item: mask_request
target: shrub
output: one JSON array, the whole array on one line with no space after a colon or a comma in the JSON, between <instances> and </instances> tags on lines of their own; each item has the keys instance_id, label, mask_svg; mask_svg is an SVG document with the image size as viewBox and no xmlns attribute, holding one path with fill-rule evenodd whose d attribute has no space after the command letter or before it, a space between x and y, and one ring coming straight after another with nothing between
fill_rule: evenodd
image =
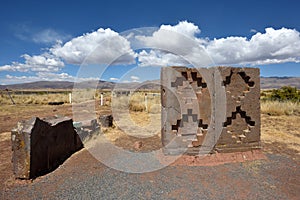
<instances>
[{"instance_id":1,"label":"shrub","mask_svg":"<svg viewBox=\"0 0 300 200\"><path fill-rule=\"evenodd\" d=\"M139 103L130 103L129 110L136 112L141 112L145 111L146 107L145 108L145 104Z\"/></svg>"},{"instance_id":2,"label":"shrub","mask_svg":"<svg viewBox=\"0 0 300 200\"><path fill-rule=\"evenodd\" d=\"M146 107L145 96L143 92L136 92L128 96L122 96L114 97L112 100L112 107L119 109L124 109L136 112L142 112L149 111L147 112L154 113L159 113L161 108L160 107L160 97L158 96L152 97L154 96L148 96L147 101L147 109L146 111ZM108 102L111 99L107 99Z\"/></svg>"},{"instance_id":3,"label":"shrub","mask_svg":"<svg viewBox=\"0 0 300 200\"><path fill-rule=\"evenodd\" d=\"M300 102L300 93L297 89L296 87L284 86L279 89L275 89L271 91L270 98L272 100L281 101L285 101Z\"/></svg>"}]
</instances>

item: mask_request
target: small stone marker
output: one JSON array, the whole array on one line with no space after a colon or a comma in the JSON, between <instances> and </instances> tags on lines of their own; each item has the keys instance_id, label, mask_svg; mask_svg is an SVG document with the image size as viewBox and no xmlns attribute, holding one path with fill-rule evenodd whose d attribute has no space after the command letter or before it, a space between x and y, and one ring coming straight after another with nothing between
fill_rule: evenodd
<instances>
[{"instance_id":1,"label":"small stone marker","mask_svg":"<svg viewBox=\"0 0 300 200\"><path fill-rule=\"evenodd\" d=\"M101 93L100 98L100 105L103 106L104 104L103 97L103 93Z\"/></svg>"},{"instance_id":2,"label":"small stone marker","mask_svg":"<svg viewBox=\"0 0 300 200\"><path fill-rule=\"evenodd\" d=\"M100 120L101 127L112 127L113 125L113 116L111 115L103 115L99 117L99 122Z\"/></svg>"}]
</instances>

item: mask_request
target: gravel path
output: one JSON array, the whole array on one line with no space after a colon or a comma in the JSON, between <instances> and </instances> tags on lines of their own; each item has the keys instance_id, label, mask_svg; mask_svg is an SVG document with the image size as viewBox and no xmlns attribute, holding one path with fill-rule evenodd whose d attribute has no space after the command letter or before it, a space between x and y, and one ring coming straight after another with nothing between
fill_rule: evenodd
<instances>
[{"instance_id":1,"label":"gravel path","mask_svg":"<svg viewBox=\"0 0 300 200\"><path fill-rule=\"evenodd\" d=\"M163 169L149 173L137 174L124 173L107 167L93 158L87 150L84 149L76 153L55 171L32 181L17 181L11 185L1 189L0 194L1 199L107 199L299 199L300 193L300 163L288 157L281 155L267 154L268 160L262 160L250 161L242 163L233 163L215 166L169 166Z\"/></svg>"}]
</instances>

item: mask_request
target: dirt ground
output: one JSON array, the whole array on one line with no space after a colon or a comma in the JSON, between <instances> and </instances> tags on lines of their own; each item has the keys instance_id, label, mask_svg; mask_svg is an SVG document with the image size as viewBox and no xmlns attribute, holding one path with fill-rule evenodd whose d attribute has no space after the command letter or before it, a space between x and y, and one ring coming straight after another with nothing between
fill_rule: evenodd
<instances>
[{"instance_id":1,"label":"dirt ground","mask_svg":"<svg viewBox=\"0 0 300 200\"><path fill-rule=\"evenodd\" d=\"M72 156L56 170L49 174L29 181L15 179L12 172L11 154L10 131L20 120L28 119L32 116L44 117L54 115L63 115L72 117L72 106L67 104L58 106L50 106L46 105L40 106L33 105L29 106L1 106L0 120L0 199L29 199L50 198L54 199L65 198L97 198L110 199L114 198L125 199L151 199L155 198L174 199L190 199L194 198L209 199L213 198L220 199L297 199L300 195L300 142L300 116L277 116L261 115L261 125L262 151L239 154L214 155L206 161L193 157L182 157L171 166L154 172L142 174L128 174L111 169L100 163L84 148ZM103 130L109 140L119 147L135 152L140 151L145 152L161 148L159 133L144 139L125 134L121 129L114 128ZM147 126L146 116L137 115L133 113L131 116L134 121L142 126ZM96 106L96 115L111 113L109 107L102 107ZM204 164L213 160L216 164L212 166ZM181 163L189 163L188 166ZM101 184L101 188L95 187ZM126 183L130 185L125 187Z\"/></svg>"}]
</instances>

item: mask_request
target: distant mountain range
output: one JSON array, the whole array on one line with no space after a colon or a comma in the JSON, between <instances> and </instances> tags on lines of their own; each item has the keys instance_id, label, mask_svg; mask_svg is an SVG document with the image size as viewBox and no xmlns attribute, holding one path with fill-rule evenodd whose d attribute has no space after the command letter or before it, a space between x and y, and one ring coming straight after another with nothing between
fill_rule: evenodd
<instances>
[{"instance_id":1,"label":"distant mountain range","mask_svg":"<svg viewBox=\"0 0 300 200\"><path fill-rule=\"evenodd\" d=\"M299 89L300 89L300 77L261 77L261 89L275 89L279 88L283 86L290 86L295 87Z\"/></svg>"},{"instance_id":2,"label":"distant mountain range","mask_svg":"<svg viewBox=\"0 0 300 200\"><path fill-rule=\"evenodd\" d=\"M103 81L99 80L101 81L86 81L77 83L65 81L42 81L26 83L7 85L0 85L0 90L8 89L13 90L35 90L56 89L61 89L70 90L74 88L84 89L85 88L111 89L115 88L115 87L119 89L131 89L136 88L143 89L147 89L152 90L150 89L158 90L160 87L159 82L161 81L157 80L151 81L146 81L142 83L135 82L118 84L114 82Z\"/></svg>"},{"instance_id":3,"label":"distant mountain range","mask_svg":"<svg viewBox=\"0 0 300 200\"><path fill-rule=\"evenodd\" d=\"M116 87L123 89L130 89L134 88L154 90L160 90L160 80L148 81L141 83L124 83L118 84L114 82L103 81L99 81L88 81L77 83L65 81L41 81L37 82L27 83L8 85L0 85L0 90L7 89L15 90L48 89L73 89L74 85L77 88L93 88L97 87L99 89L112 89ZM300 77L261 77L261 89L272 89L279 88L283 86L291 86L295 87L300 88Z\"/></svg>"}]
</instances>

